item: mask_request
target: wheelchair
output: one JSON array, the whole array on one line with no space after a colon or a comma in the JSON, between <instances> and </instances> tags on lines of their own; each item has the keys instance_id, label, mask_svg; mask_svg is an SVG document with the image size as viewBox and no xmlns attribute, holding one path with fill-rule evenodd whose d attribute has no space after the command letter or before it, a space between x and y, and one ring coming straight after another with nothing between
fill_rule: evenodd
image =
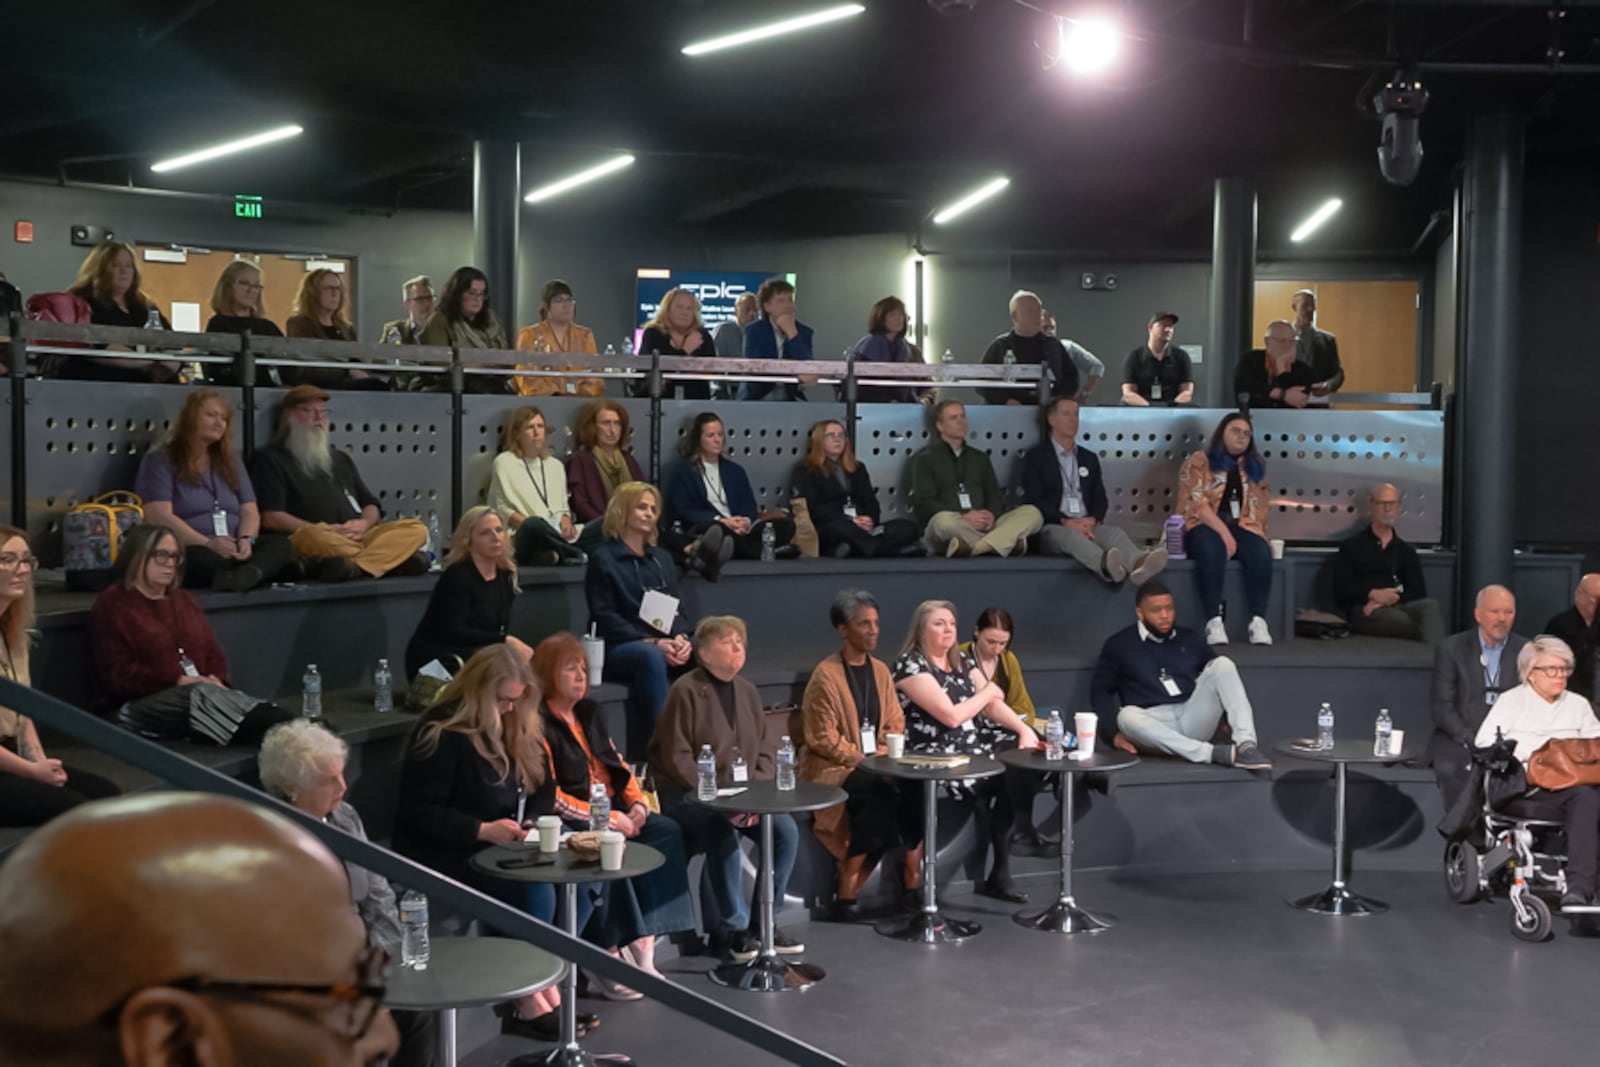
<instances>
[{"instance_id":1,"label":"wheelchair","mask_svg":"<svg viewBox=\"0 0 1600 1067\"><path fill-rule=\"evenodd\" d=\"M1484 806L1481 825L1464 839L1448 842L1444 856L1444 877L1447 896L1457 904L1467 904L1504 893L1511 905L1512 934L1527 942L1545 942L1552 933L1554 914L1547 894L1558 900L1566 890L1566 844L1564 828L1560 822L1518 815L1515 799L1500 811Z\"/></svg>"}]
</instances>

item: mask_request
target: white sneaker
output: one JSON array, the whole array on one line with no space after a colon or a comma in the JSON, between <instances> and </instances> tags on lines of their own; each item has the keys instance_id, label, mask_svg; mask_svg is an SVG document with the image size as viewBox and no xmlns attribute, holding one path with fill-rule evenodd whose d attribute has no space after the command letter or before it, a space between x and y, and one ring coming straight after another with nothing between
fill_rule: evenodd
<instances>
[{"instance_id":1,"label":"white sneaker","mask_svg":"<svg viewBox=\"0 0 1600 1067\"><path fill-rule=\"evenodd\" d=\"M1266 620L1259 616L1253 616L1248 625L1248 639L1251 644L1258 645L1271 645L1273 641Z\"/></svg>"},{"instance_id":2,"label":"white sneaker","mask_svg":"<svg viewBox=\"0 0 1600 1067\"><path fill-rule=\"evenodd\" d=\"M1211 618L1206 624L1205 631L1205 639L1208 645L1227 645L1229 641L1222 618L1220 616Z\"/></svg>"}]
</instances>

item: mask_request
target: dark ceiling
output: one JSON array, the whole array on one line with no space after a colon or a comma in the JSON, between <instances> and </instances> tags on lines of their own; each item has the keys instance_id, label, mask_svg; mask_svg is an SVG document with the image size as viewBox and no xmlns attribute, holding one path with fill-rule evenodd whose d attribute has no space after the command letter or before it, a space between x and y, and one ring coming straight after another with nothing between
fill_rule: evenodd
<instances>
[{"instance_id":1,"label":"dark ceiling","mask_svg":"<svg viewBox=\"0 0 1600 1067\"><path fill-rule=\"evenodd\" d=\"M544 209L740 237L912 232L931 211L998 171L1014 178L1007 195L961 223L961 235L1015 247L1165 252L1208 248L1211 178L1239 174L1259 184L1263 250L1284 249L1291 226L1327 195L1343 196L1347 208L1316 242L1317 254L1389 253L1410 248L1433 211L1447 206L1470 115L1503 104L1529 113L1529 154L1587 163L1600 156L1600 76L1550 69L1552 47L1567 65L1600 64L1600 4L1567 0L1559 17L1548 3L1345 0L1133 0L1099 5L1136 34L1112 76L1091 81L1046 68L1057 15L1086 9L1072 0L865 0L866 15L792 38L696 59L679 54L682 44L835 0L527 0L465 4L355 1L49 0L6 12L14 37L0 79L9 106L0 117L0 174L230 193L389 209L470 207L471 141L478 136L521 139L528 187L627 149L640 158L630 171ZM1356 106L1401 59L1420 62L1433 99L1421 128L1428 155L1417 184L1406 190L1383 183L1374 158L1380 128ZM163 177L148 170L155 158L287 121L307 127L298 141Z\"/></svg>"}]
</instances>

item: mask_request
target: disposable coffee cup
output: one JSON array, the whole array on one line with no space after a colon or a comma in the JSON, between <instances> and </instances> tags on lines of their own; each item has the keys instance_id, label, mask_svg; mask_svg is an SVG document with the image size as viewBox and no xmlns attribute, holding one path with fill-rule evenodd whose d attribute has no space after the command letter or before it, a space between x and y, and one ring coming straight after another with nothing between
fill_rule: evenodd
<instances>
[{"instance_id":1,"label":"disposable coffee cup","mask_svg":"<svg viewBox=\"0 0 1600 1067\"><path fill-rule=\"evenodd\" d=\"M616 871L621 869L624 855L626 840L624 835L620 831L608 830L600 833L600 855L601 869L607 871Z\"/></svg>"},{"instance_id":2,"label":"disposable coffee cup","mask_svg":"<svg viewBox=\"0 0 1600 1067\"><path fill-rule=\"evenodd\" d=\"M605 654L605 645L603 640L595 636L585 634L581 639L587 658L589 684L591 688L601 684Z\"/></svg>"},{"instance_id":3,"label":"disposable coffee cup","mask_svg":"<svg viewBox=\"0 0 1600 1067\"><path fill-rule=\"evenodd\" d=\"M538 832L539 850L544 853L555 853L559 848L562 825L561 819L553 814L538 817L536 824Z\"/></svg>"},{"instance_id":4,"label":"disposable coffee cup","mask_svg":"<svg viewBox=\"0 0 1600 1067\"><path fill-rule=\"evenodd\" d=\"M1404 729L1391 729L1389 754L1395 756L1399 755L1403 750L1405 735Z\"/></svg>"},{"instance_id":5,"label":"disposable coffee cup","mask_svg":"<svg viewBox=\"0 0 1600 1067\"><path fill-rule=\"evenodd\" d=\"M1075 760L1085 760L1093 757L1097 733L1097 715L1093 713L1080 713L1074 715L1075 732L1078 740L1077 747L1069 756Z\"/></svg>"},{"instance_id":6,"label":"disposable coffee cup","mask_svg":"<svg viewBox=\"0 0 1600 1067\"><path fill-rule=\"evenodd\" d=\"M1277 560L1283 559L1285 550L1286 542L1282 539L1271 539L1269 542L1271 558Z\"/></svg>"},{"instance_id":7,"label":"disposable coffee cup","mask_svg":"<svg viewBox=\"0 0 1600 1067\"><path fill-rule=\"evenodd\" d=\"M888 757L896 759L901 758L904 754L905 738L903 733L887 733L885 737Z\"/></svg>"}]
</instances>

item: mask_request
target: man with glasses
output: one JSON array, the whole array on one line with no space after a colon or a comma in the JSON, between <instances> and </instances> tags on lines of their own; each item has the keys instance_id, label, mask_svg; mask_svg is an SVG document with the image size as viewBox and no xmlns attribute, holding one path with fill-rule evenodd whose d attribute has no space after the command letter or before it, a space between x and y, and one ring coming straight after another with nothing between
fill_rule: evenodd
<instances>
[{"instance_id":1,"label":"man with glasses","mask_svg":"<svg viewBox=\"0 0 1600 1067\"><path fill-rule=\"evenodd\" d=\"M0 871L0 1065L29 1064L225 1067L247 1064L348 1067L383 1063L397 1051L394 1023L383 1009L385 953L371 947L350 899L345 868L319 842L278 815L232 800L199 794L148 793L81 806L27 838Z\"/></svg>"},{"instance_id":2,"label":"man with glasses","mask_svg":"<svg viewBox=\"0 0 1600 1067\"><path fill-rule=\"evenodd\" d=\"M1449 810L1466 781L1470 764L1470 750L1477 730L1500 695L1518 685L1517 660L1527 640L1511 632L1516 613L1515 597L1507 587L1492 584L1477 592L1474 613L1476 627L1443 639L1436 649L1430 700L1434 727L1422 763L1432 766L1443 795L1445 809Z\"/></svg>"},{"instance_id":3,"label":"man with glasses","mask_svg":"<svg viewBox=\"0 0 1600 1067\"><path fill-rule=\"evenodd\" d=\"M431 281L426 275L420 275L403 283L403 304L407 311L407 317L385 323L381 335L383 343L402 345L418 345L422 330L434 308L435 296Z\"/></svg>"},{"instance_id":4,"label":"man with glasses","mask_svg":"<svg viewBox=\"0 0 1600 1067\"><path fill-rule=\"evenodd\" d=\"M1394 527L1404 508L1399 488L1384 482L1369 493L1370 524L1341 543L1335 558L1334 595L1339 612L1347 617L1352 632L1437 644L1444 634L1443 617L1437 601L1427 597L1425 580L1415 548L1399 536Z\"/></svg>"},{"instance_id":5,"label":"man with glasses","mask_svg":"<svg viewBox=\"0 0 1600 1067\"><path fill-rule=\"evenodd\" d=\"M1044 333L1044 310L1040 298L1031 291L1017 290L1008 302L1012 328L996 337L987 347L981 359L982 363L991 365L1011 363L1048 367L1052 377L1051 396L1080 396L1079 372L1076 364L1061 341ZM1033 394L1030 389L1009 388L998 385L977 390L987 403L1017 405L1033 403Z\"/></svg>"},{"instance_id":6,"label":"man with glasses","mask_svg":"<svg viewBox=\"0 0 1600 1067\"><path fill-rule=\"evenodd\" d=\"M277 427L272 443L256 453L251 470L264 530L288 536L298 557L316 562L315 577L321 581L341 581L362 577L382 577L388 574L419 575L427 572L429 563L420 553L429 536L420 520L402 518L383 522L379 500L362 480L351 455L330 445L329 393L315 386L301 384L288 392L278 406Z\"/></svg>"}]
</instances>

